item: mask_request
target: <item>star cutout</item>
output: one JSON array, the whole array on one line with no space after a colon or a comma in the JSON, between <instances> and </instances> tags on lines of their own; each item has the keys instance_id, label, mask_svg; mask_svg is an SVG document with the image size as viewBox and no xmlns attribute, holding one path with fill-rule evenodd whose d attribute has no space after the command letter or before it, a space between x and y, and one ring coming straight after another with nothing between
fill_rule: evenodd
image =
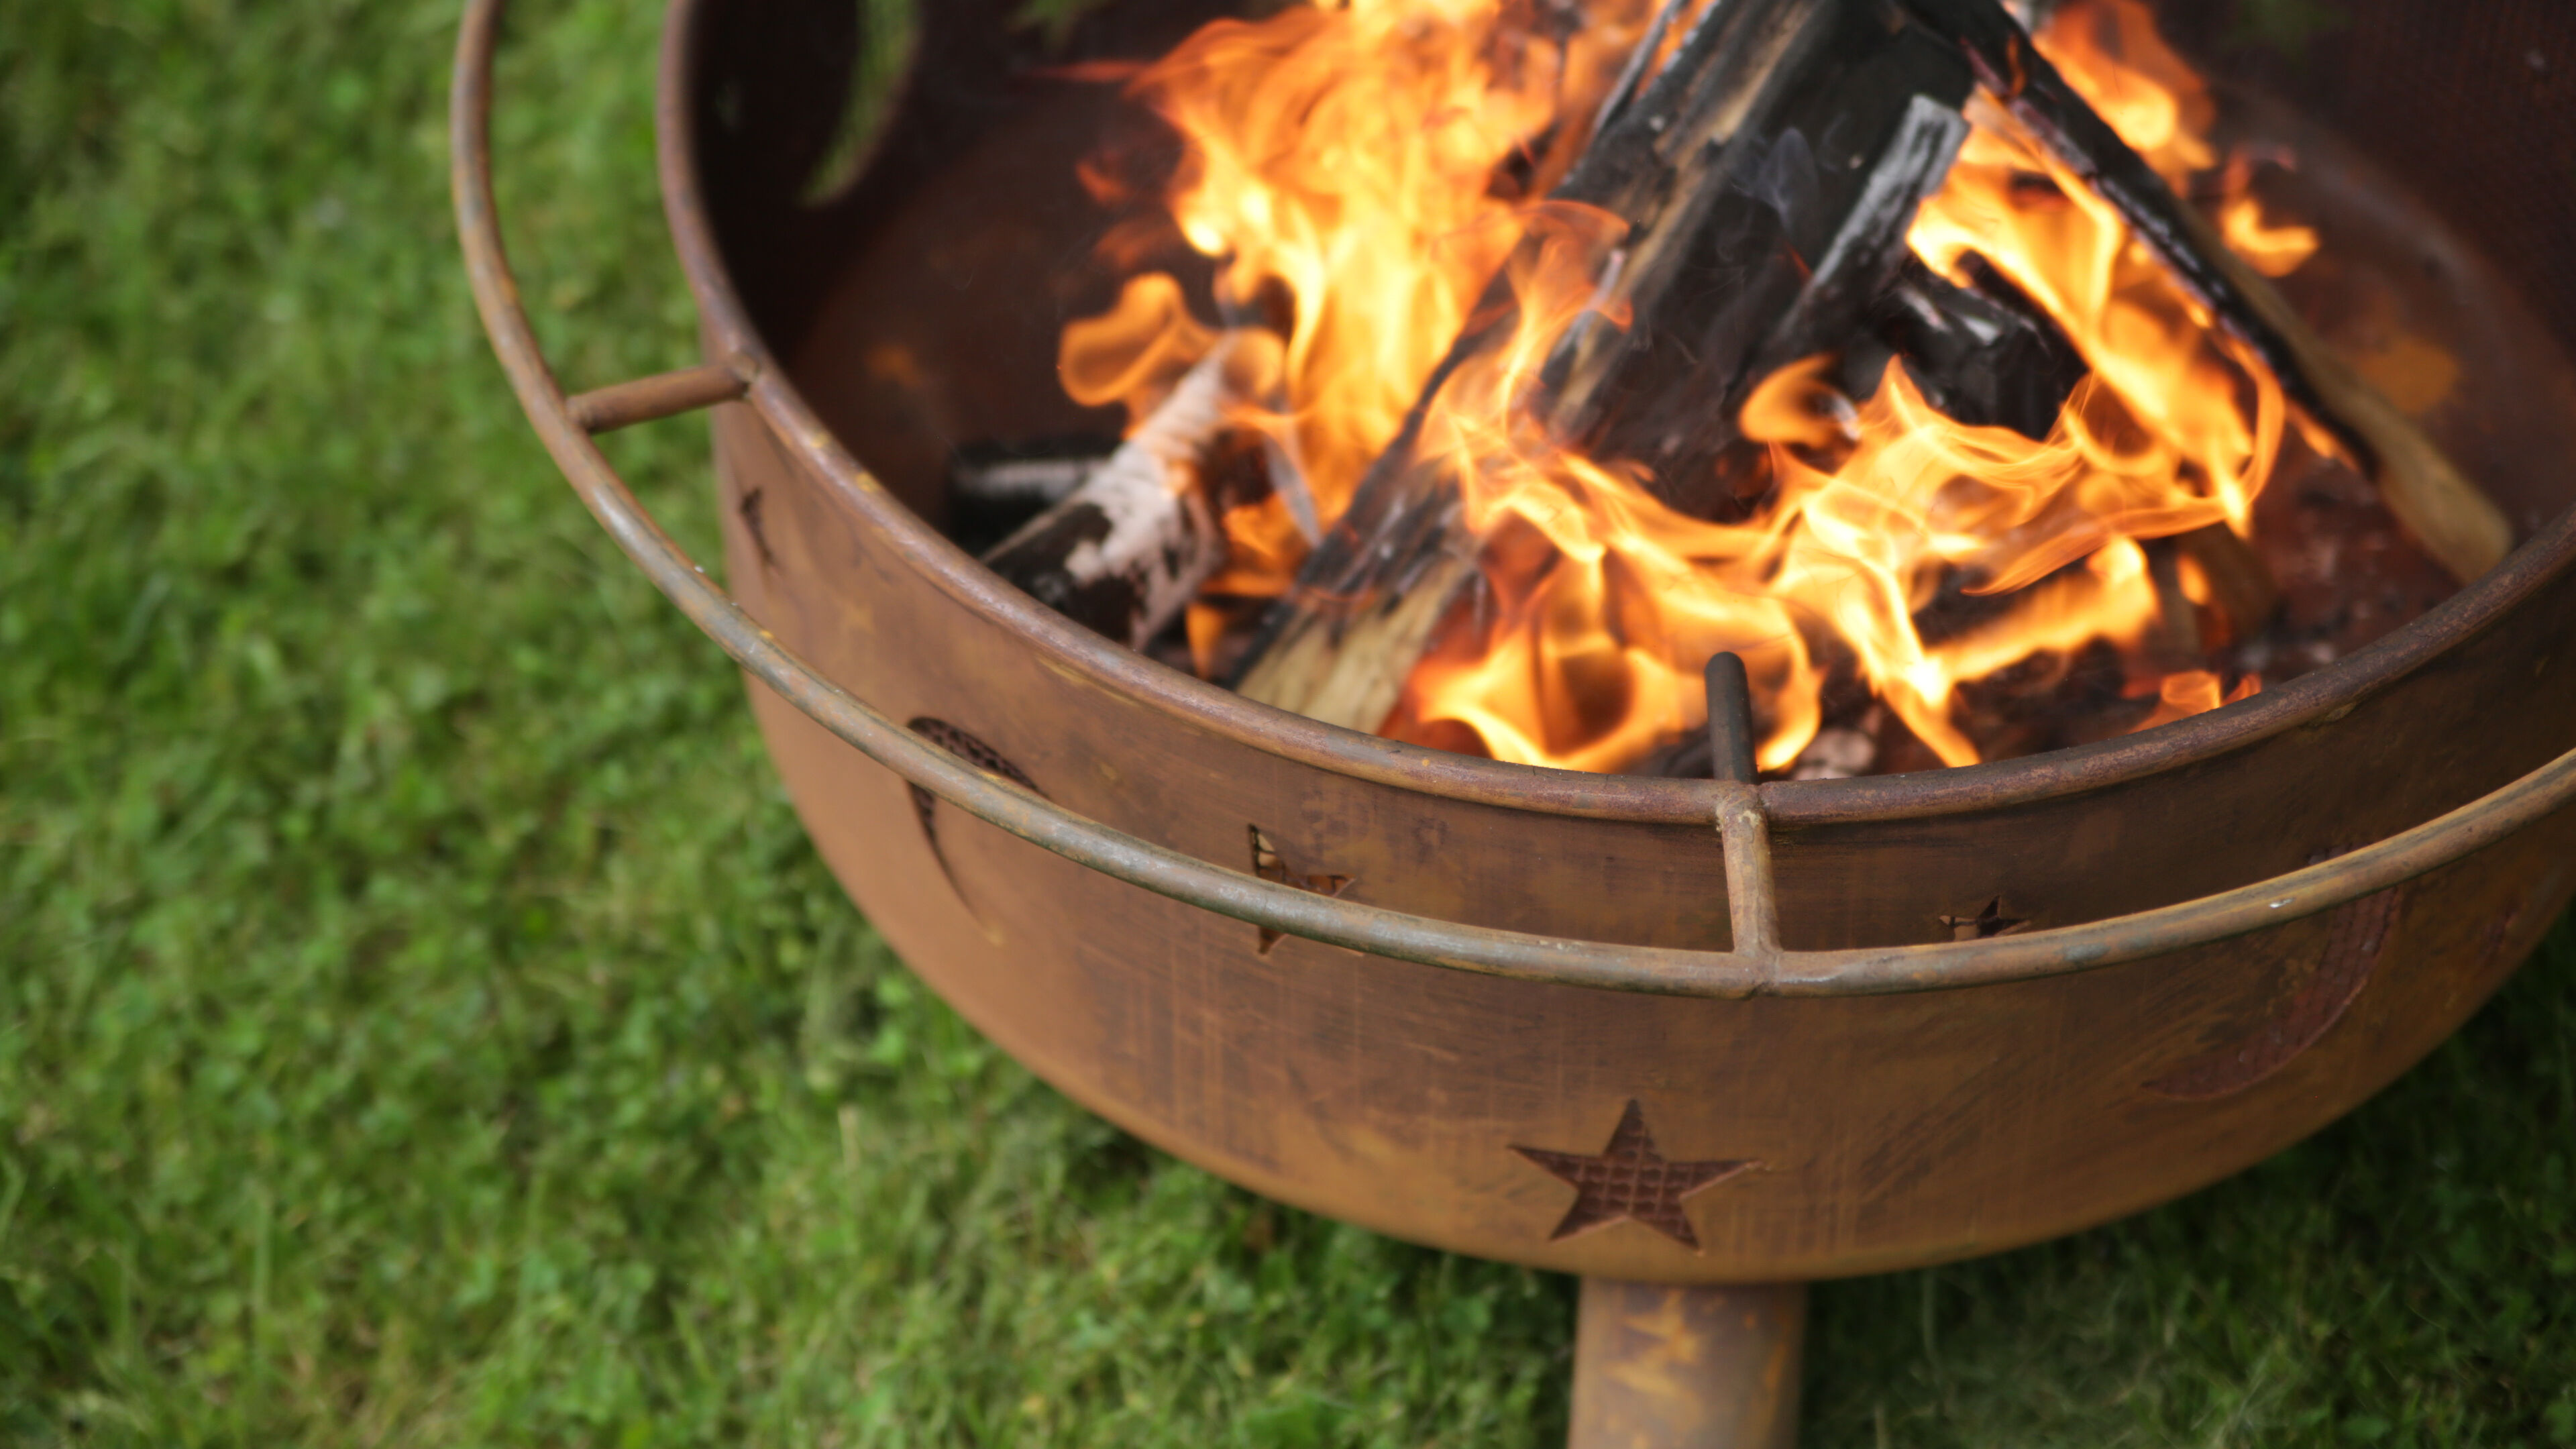
<instances>
[{"instance_id":1,"label":"star cutout","mask_svg":"<svg viewBox=\"0 0 2576 1449\"><path fill-rule=\"evenodd\" d=\"M1549 1238L1555 1242L1623 1220L1633 1220L1699 1253L1702 1249L1681 1203L1692 1195L1758 1165L1754 1160L1670 1161L1658 1153L1637 1101L1631 1098L1609 1143L1599 1155L1587 1156L1519 1146L1511 1149L1576 1189L1578 1196Z\"/></svg>"},{"instance_id":2,"label":"star cutout","mask_svg":"<svg viewBox=\"0 0 2576 1449\"><path fill-rule=\"evenodd\" d=\"M1354 882L1354 877L1340 874L1305 874L1294 871L1267 835L1256 825L1248 828L1255 876L1259 878L1334 899L1340 898ZM1265 927L1258 929L1258 954L1267 957L1282 937L1282 933Z\"/></svg>"},{"instance_id":3,"label":"star cutout","mask_svg":"<svg viewBox=\"0 0 2576 1449\"><path fill-rule=\"evenodd\" d=\"M1936 918L1937 922L1950 930L1955 941L1981 940L2015 933L2030 923L2027 919L2008 917L2001 913L1999 896L1989 902L1977 915L1968 917L1947 915Z\"/></svg>"}]
</instances>

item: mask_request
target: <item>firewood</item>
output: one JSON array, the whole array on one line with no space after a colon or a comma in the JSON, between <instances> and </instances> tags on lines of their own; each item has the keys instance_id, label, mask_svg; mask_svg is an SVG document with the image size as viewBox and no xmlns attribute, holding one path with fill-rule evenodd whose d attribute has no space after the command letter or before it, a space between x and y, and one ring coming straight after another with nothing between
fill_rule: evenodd
<instances>
[{"instance_id":1,"label":"firewood","mask_svg":"<svg viewBox=\"0 0 2576 1449\"><path fill-rule=\"evenodd\" d=\"M1138 650L1170 624L1227 559L1227 540L1219 521L1228 498L1211 497L1207 476L1229 440L1228 414L1236 402L1268 392L1280 355L1276 337L1264 330L1225 332L1213 350L1189 370L1117 450L1086 474L1078 487L984 555L992 570L1076 622Z\"/></svg>"},{"instance_id":2,"label":"firewood","mask_svg":"<svg viewBox=\"0 0 2576 1449\"><path fill-rule=\"evenodd\" d=\"M1016 444L990 444L960 448L950 461L943 531L961 547L981 555L1075 491L1115 452L1119 441L1113 436L1104 439L1071 437Z\"/></svg>"},{"instance_id":3,"label":"firewood","mask_svg":"<svg viewBox=\"0 0 2576 1449\"><path fill-rule=\"evenodd\" d=\"M1841 344L1860 327L1909 256L1905 237L1922 200L1941 183L1969 129L1962 111L1975 79L1961 57L1871 0L1781 0L1715 6L1642 100L1593 144L1559 195L1612 211L1631 225L1603 288L1605 303L1629 310L1629 326L1578 325L1550 357L1542 407L1551 430L1585 453L1644 464L1667 503L1703 513L1693 495L1737 436L1736 419L1753 388L1781 366Z\"/></svg>"},{"instance_id":4,"label":"firewood","mask_svg":"<svg viewBox=\"0 0 2576 1449\"><path fill-rule=\"evenodd\" d=\"M1903 272L1905 226L1956 150L1925 139L1954 126L1964 90L1942 82L1924 44L1945 45L2080 182L2098 191L2225 330L2279 379L2287 397L2374 474L2393 514L2461 581L2496 564L2512 544L2510 523L2405 415L2325 347L2294 310L2065 83L1998 0L1899 0L1908 25L1873 7L1811 2L1713 7L1643 98L1618 112L1559 193L1626 217L1633 228L1602 289L1634 310L1630 329L1578 325L1551 361L1537 411L1558 435L1591 454L1647 463L1667 503L1706 516L1689 489L1715 477L1747 388L1788 360L1848 343L1861 312L1912 286L1951 322L1989 297L1932 288ZM1237 682L1246 695L1359 729L1376 728L1456 598L1476 584L1477 541L1463 527L1455 481L1414 459L1415 431L1430 399L1461 362L1511 334L1509 297L1497 295L1425 391L1425 401L1281 603ZM2002 337L2005 354L1968 347L1940 377L1941 327L1900 342L1964 411L2037 434L2067 374L2047 331ZM2223 528L2184 541L2235 634L2256 633L2276 607L2277 592L2252 549ZM1881 146L1863 184L1833 196L1797 194L1801 179L1832 180L1803 138L1854 133L1829 118L1877 118L1857 129ZM1837 218L1833 238L1811 270L1785 285L1778 261L1810 256L1791 226L1800 216ZM1879 22L1877 49L1834 44L1837 23L1867 13ZM1969 386L1982 362L2007 364L2015 387ZM1746 197L1770 201L1768 220Z\"/></svg>"},{"instance_id":5,"label":"firewood","mask_svg":"<svg viewBox=\"0 0 2576 1449\"><path fill-rule=\"evenodd\" d=\"M2054 158L2112 206L2224 329L2254 353L2315 423L2334 434L2378 484L2392 513L2463 584L2493 567L2513 545L2513 530L2507 517L2459 472L2425 432L2329 348L2267 280L2233 253L2210 221L2180 198L2063 79L1998 0L1902 0L1926 27L1948 37L1977 70L1980 81Z\"/></svg>"},{"instance_id":6,"label":"firewood","mask_svg":"<svg viewBox=\"0 0 2576 1449\"><path fill-rule=\"evenodd\" d=\"M1028 456L961 457L951 468L951 500L995 509L1035 503L1040 508L1057 504L1081 486L1107 459L1113 448L1096 453L1074 452L1063 456L1044 453Z\"/></svg>"},{"instance_id":7,"label":"firewood","mask_svg":"<svg viewBox=\"0 0 2576 1449\"><path fill-rule=\"evenodd\" d=\"M1553 349L1534 408L1545 427L1583 452L1645 464L1671 505L1702 514L1718 458L1739 440L1735 421L1750 390L1781 365L1837 345L1858 328L1906 259L1905 236L1920 202L1940 183L1965 136L1974 73L1954 48L1871 0L1736 0L1710 7L1659 74L1630 101L1615 89L1602 129L1554 195L1622 218L1629 232L1600 275L1601 312L1626 311L1627 327L1576 325ZM1499 277L1472 325L1431 379L1403 432L1374 466L1272 616L1236 684L1245 695L1345 726L1373 730L1394 705L1405 677L1461 591L1474 584L1478 543L1463 524L1457 479L1417 455L1420 426L1440 388L1466 364L1511 339L1519 319L1509 281Z\"/></svg>"},{"instance_id":8,"label":"firewood","mask_svg":"<svg viewBox=\"0 0 2576 1449\"><path fill-rule=\"evenodd\" d=\"M1973 285L1961 288L1912 257L1880 299L1875 319L1879 339L1906 363L1907 373L1934 407L1950 418L1974 426L2001 426L2038 441L2048 438L2071 394L2090 369L2054 321L1982 258L1971 252L1964 260ZM1868 396L1876 379L1855 379L1847 389L1852 396Z\"/></svg>"}]
</instances>

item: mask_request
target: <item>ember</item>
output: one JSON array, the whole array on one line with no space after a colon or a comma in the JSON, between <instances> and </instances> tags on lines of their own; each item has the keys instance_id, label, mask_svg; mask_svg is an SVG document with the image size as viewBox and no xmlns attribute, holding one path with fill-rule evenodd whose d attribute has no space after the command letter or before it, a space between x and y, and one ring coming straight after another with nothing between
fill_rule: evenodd
<instances>
[{"instance_id":1,"label":"ember","mask_svg":"<svg viewBox=\"0 0 2576 1449\"><path fill-rule=\"evenodd\" d=\"M2055 73L1999 94L1994 55L2022 64L2018 29L1986 0L1918 2L1892 27L1875 7L1514 0L1351 0L1207 26L1131 83L1187 142L1164 201L1187 244L1215 263L1214 323L1193 315L1181 281L1158 271L1132 277L1114 310L1066 329L1061 373L1075 398L1129 409L1128 446L993 556L998 569L1097 629L1141 646L1180 615L1195 667L1274 704L1444 750L1592 771L1704 772L1702 666L1723 650L1749 666L1762 770L1816 777L1968 764L2162 725L2248 696L2401 625L2502 555L2510 531L2387 400L2330 356L2266 284L2306 265L2318 234L2258 199L2256 153L2212 141L2217 105L2135 0L2073 0L2034 36Z\"/></svg>"}]
</instances>

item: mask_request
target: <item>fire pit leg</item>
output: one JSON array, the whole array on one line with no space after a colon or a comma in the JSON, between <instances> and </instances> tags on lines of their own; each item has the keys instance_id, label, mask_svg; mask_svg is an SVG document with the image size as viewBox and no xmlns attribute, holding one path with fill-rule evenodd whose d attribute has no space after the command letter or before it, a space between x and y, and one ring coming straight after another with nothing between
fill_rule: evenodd
<instances>
[{"instance_id":1,"label":"fire pit leg","mask_svg":"<svg viewBox=\"0 0 2576 1449\"><path fill-rule=\"evenodd\" d=\"M1801 1359L1808 1293L1804 1283L1715 1287L1674 1287L1585 1277L1580 1293L1569 1449L1791 1449L1797 1438Z\"/></svg>"}]
</instances>

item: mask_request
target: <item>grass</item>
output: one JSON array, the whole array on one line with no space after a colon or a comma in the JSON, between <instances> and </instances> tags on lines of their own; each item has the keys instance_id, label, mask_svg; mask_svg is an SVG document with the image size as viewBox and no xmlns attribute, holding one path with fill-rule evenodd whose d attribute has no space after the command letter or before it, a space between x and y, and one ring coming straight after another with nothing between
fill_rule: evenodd
<instances>
[{"instance_id":1,"label":"grass","mask_svg":"<svg viewBox=\"0 0 2576 1449\"><path fill-rule=\"evenodd\" d=\"M445 215L442 127L450 0L0 0L0 715L0 1440L22 1445L1540 1445L1562 1436L1569 1284L1412 1248L1265 1205L1108 1130L1028 1077L917 988L843 901L782 804L729 669L624 565L549 472L472 324ZM1812 1445L2576 1444L2576 941L2563 929L2545 957L2436 1058L2347 1122L2239 1180L2125 1224L1979 1264L1822 1288L1809 1377ZM530 291L572 378L599 382L687 359L691 325L650 192L650 5L526 0L507 63L500 143ZM704 433L670 423L619 440L618 457L664 515L707 527Z\"/></svg>"}]
</instances>

